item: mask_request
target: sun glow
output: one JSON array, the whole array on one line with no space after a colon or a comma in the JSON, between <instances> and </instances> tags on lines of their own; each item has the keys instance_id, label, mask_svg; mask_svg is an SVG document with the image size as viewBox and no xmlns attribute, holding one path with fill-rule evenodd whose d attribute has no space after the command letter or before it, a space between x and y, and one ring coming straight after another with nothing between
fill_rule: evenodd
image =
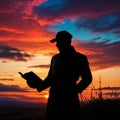
<instances>
[{"instance_id":1,"label":"sun glow","mask_svg":"<svg viewBox=\"0 0 120 120\"><path fill-rule=\"evenodd\" d=\"M45 93L44 98L48 98L49 96L50 95L46 94Z\"/></svg>"}]
</instances>

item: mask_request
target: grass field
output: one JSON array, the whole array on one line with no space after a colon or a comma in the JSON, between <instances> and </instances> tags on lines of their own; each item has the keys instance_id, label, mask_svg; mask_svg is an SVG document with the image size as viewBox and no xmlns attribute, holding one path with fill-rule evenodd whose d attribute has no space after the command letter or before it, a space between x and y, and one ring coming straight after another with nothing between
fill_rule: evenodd
<instances>
[{"instance_id":1,"label":"grass field","mask_svg":"<svg viewBox=\"0 0 120 120\"><path fill-rule=\"evenodd\" d=\"M81 103L81 120L86 120L90 119L94 120L101 119L111 119L111 118L115 119L119 119L120 115L120 100L112 100L108 99L110 100L97 100L91 101L88 103ZM0 120L44 120L45 114L45 112L46 104L36 104L28 103L26 104L16 105L14 106L13 104L8 106L9 105L5 105L1 107L0 108Z\"/></svg>"},{"instance_id":2,"label":"grass field","mask_svg":"<svg viewBox=\"0 0 120 120\"><path fill-rule=\"evenodd\" d=\"M100 119L105 119L103 118L108 119L110 118L117 119L120 117L120 100L118 99L114 100L116 99L112 100L113 99L107 99L105 100L95 100L91 101L88 103L84 105L84 103L81 107L82 112L81 114L84 119L88 120L88 118L95 120Z\"/></svg>"}]
</instances>

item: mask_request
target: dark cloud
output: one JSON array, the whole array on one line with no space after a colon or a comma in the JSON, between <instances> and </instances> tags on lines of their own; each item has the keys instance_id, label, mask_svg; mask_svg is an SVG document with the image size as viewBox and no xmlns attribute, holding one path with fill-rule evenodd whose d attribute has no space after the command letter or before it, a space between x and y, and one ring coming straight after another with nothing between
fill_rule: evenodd
<instances>
[{"instance_id":1,"label":"dark cloud","mask_svg":"<svg viewBox=\"0 0 120 120\"><path fill-rule=\"evenodd\" d=\"M14 39L13 40L5 41L0 41L0 45L3 46L7 46L5 45L10 46L14 46L15 48L19 48L19 50L24 50L22 51L26 50L24 51L29 51L29 53L34 54L34 56L31 57L34 57L35 55L35 53L37 53L42 54L47 56L51 56L55 54L57 50L55 46L53 46L55 45L50 43L50 39L46 41L42 40L34 41L35 40L31 41L27 42L29 41L22 41ZM49 48L49 52L48 50Z\"/></svg>"},{"instance_id":2,"label":"dark cloud","mask_svg":"<svg viewBox=\"0 0 120 120\"><path fill-rule=\"evenodd\" d=\"M119 99L120 99L120 92L106 92L108 93L103 93L106 95L110 97L110 98Z\"/></svg>"},{"instance_id":3,"label":"dark cloud","mask_svg":"<svg viewBox=\"0 0 120 120\"><path fill-rule=\"evenodd\" d=\"M111 87L110 86L106 87L96 88L94 86L92 87L93 89L98 95L99 97L99 92L100 92L104 95L111 98L120 98L120 87L119 86L113 87L115 86Z\"/></svg>"},{"instance_id":4,"label":"dark cloud","mask_svg":"<svg viewBox=\"0 0 120 120\"><path fill-rule=\"evenodd\" d=\"M48 64L46 65L38 65L30 66L27 68L49 68L51 66Z\"/></svg>"},{"instance_id":5,"label":"dark cloud","mask_svg":"<svg viewBox=\"0 0 120 120\"><path fill-rule=\"evenodd\" d=\"M120 90L120 87L111 87L107 86L109 87L102 87L101 90L111 90L113 91L116 90L114 91L118 90L116 91ZM94 90L99 90L99 88L98 88Z\"/></svg>"},{"instance_id":6,"label":"dark cloud","mask_svg":"<svg viewBox=\"0 0 120 120\"><path fill-rule=\"evenodd\" d=\"M26 92L28 90L26 89L21 88L17 85L7 85L0 83L0 92Z\"/></svg>"},{"instance_id":7,"label":"dark cloud","mask_svg":"<svg viewBox=\"0 0 120 120\"><path fill-rule=\"evenodd\" d=\"M33 10L33 13L37 15L38 17L42 19L44 18L49 20L53 20L59 18L61 19L65 17L69 18L84 16L88 17L89 15L89 17L98 16L108 13L120 11L120 6L119 8L120 2L119 0L99 0L101 1L95 0L67 0L60 2L52 4L52 1L50 0L47 2L46 2L39 6L40 5L35 6Z\"/></svg>"},{"instance_id":8,"label":"dark cloud","mask_svg":"<svg viewBox=\"0 0 120 120\"><path fill-rule=\"evenodd\" d=\"M14 81L14 79L8 78L0 78L0 80L7 81Z\"/></svg>"},{"instance_id":9,"label":"dark cloud","mask_svg":"<svg viewBox=\"0 0 120 120\"><path fill-rule=\"evenodd\" d=\"M8 0L10 1L6 0L0 0L0 4L1 8L0 6L0 12L3 13L8 13L15 12L17 9L21 4L20 5L21 2L17 0Z\"/></svg>"},{"instance_id":10,"label":"dark cloud","mask_svg":"<svg viewBox=\"0 0 120 120\"><path fill-rule=\"evenodd\" d=\"M3 31L1 27L0 33L0 37L4 39L5 38L11 38L15 37L16 38L21 36L25 36L24 35L22 32L14 30L6 29L3 28Z\"/></svg>"},{"instance_id":11,"label":"dark cloud","mask_svg":"<svg viewBox=\"0 0 120 120\"><path fill-rule=\"evenodd\" d=\"M96 51L96 55L90 55L90 56L93 60L92 65L94 66L98 66L100 68L106 68L120 66L120 56L118 51L120 50L120 41L118 42L107 44L101 43L94 45L96 44L92 44L95 46L91 46L94 52L95 51Z\"/></svg>"},{"instance_id":12,"label":"dark cloud","mask_svg":"<svg viewBox=\"0 0 120 120\"><path fill-rule=\"evenodd\" d=\"M120 29L120 13L114 13L110 14L104 15L94 19L84 18L77 19L76 24L76 25L78 29L81 28L87 29L91 31L92 32L106 32L114 29L118 30L116 29Z\"/></svg>"},{"instance_id":13,"label":"dark cloud","mask_svg":"<svg viewBox=\"0 0 120 120\"><path fill-rule=\"evenodd\" d=\"M96 43L94 42L95 43L91 42L87 43L81 43L79 40L77 44L76 48L77 47L79 51L83 51L83 53L85 53L88 57L90 61L90 66L91 64L92 69L96 70L99 69L103 69L113 67L117 67L119 66L120 68L120 56L118 51L120 51L120 41L112 43L108 43L108 41Z\"/></svg>"},{"instance_id":14,"label":"dark cloud","mask_svg":"<svg viewBox=\"0 0 120 120\"><path fill-rule=\"evenodd\" d=\"M7 60L20 61L26 61L32 58L34 56L29 54L28 54L19 50L19 49L8 46L0 46L0 58L6 61Z\"/></svg>"},{"instance_id":15,"label":"dark cloud","mask_svg":"<svg viewBox=\"0 0 120 120\"><path fill-rule=\"evenodd\" d=\"M39 30L38 31L40 30L40 25L38 23L37 24L35 20L28 18L29 19L24 19L23 15L19 12L17 12L15 13L8 14L6 13L7 14L1 13L0 15L0 19L1 17L0 22L0 26L1 36L2 34L4 35L6 34L7 35L9 34L15 36L15 37L17 36L21 37L19 36L22 35L28 36L25 34L28 34L26 33L34 30L35 31Z\"/></svg>"},{"instance_id":16,"label":"dark cloud","mask_svg":"<svg viewBox=\"0 0 120 120\"><path fill-rule=\"evenodd\" d=\"M32 3L34 6L35 2L34 0L21 1L17 0L0 0L0 19L1 17L0 22L0 37L8 37L9 39L15 37L15 38L20 37L26 36L25 37L29 36L29 33L27 32L30 32L34 30L35 31L40 30L40 26L31 16ZM28 36L27 34L28 33Z\"/></svg>"},{"instance_id":17,"label":"dark cloud","mask_svg":"<svg viewBox=\"0 0 120 120\"><path fill-rule=\"evenodd\" d=\"M7 97L0 98L0 105L2 110L6 108L13 108L11 109L16 108L23 108L21 109L26 108L24 109L28 108L26 109L30 108L34 109L32 108L36 108L40 109L40 108L44 109L46 107L46 103L44 103L39 97L39 100L36 100L40 102L34 102L33 103L32 98L28 97L28 99L26 96L20 97L22 96L17 96L19 98L16 98L16 96L11 96L13 97L13 98L6 96ZM27 101L30 99L31 99L31 101ZM33 100L35 99L34 97Z\"/></svg>"}]
</instances>

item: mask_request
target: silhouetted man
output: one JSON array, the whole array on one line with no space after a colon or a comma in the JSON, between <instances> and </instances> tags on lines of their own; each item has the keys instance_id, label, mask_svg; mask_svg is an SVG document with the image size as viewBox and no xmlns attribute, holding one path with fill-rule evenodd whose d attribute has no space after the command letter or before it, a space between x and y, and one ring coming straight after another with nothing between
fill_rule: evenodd
<instances>
[{"instance_id":1,"label":"silhouetted man","mask_svg":"<svg viewBox=\"0 0 120 120\"><path fill-rule=\"evenodd\" d=\"M64 30L62 31L61 31L56 34L56 38L53 39L49 42L54 43L55 41L57 47L59 51L59 53L53 56L51 60L51 63L49 71L47 77L45 78L42 86L38 83L40 82L35 82L33 77L33 81L29 81L28 79L27 84L32 88L36 88L38 92L40 92L45 89L49 87L50 87L49 91L49 95L46 112L46 119L53 120L65 119L70 118L76 120L80 118L80 101L78 95L78 93L82 93L82 91L86 89L92 81L92 76L88 61L86 56L76 51L74 47L71 45L72 35L68 32ZM34 87L32 86L34 83Z\"/></svg>"}]
</instances>

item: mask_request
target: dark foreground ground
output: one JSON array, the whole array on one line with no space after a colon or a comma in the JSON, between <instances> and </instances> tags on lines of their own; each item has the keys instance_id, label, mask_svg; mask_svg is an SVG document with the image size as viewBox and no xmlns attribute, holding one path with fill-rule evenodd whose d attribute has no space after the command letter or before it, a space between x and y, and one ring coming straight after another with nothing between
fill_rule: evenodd
<instances>
[{"instance_id":1,"label":"dark foreground ground","mask_svg":"<svg viewBox=\"0 0 120 120\"><path fill-rule=\"evenodd\" d=\"M93 100L95 101L91 101L88 103L81 103L81 120L86 120L93 119L91 120L104 119L120 119L120 100ZM0 120L44 120L45 114L45 112L46 104L30 104L28 103L24 105L23 104L15 106L14 105L8 106L7 105L0 107Z\"/></svg>"}]
</instances>

